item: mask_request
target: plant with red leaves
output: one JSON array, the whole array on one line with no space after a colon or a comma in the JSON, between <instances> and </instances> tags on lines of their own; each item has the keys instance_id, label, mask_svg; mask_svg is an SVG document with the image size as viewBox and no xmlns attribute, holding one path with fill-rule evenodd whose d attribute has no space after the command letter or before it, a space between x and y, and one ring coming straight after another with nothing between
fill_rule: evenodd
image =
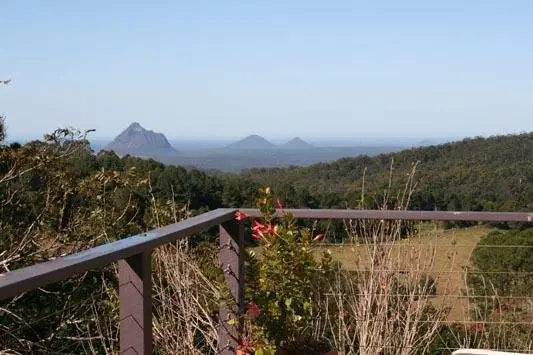
<instances>
[{"instance_id":1,"label":"plant with red leaves","mask_svg":"<svg viewBox=\"0 0 533 355\"><path fill-rule=\"evenodd\" d=\"M235 219L238 221L243 221L248 219L250 217L247 214L241 211L237 211L235 214Z\"/></svg>"},{"instance_id":2,"label":"plant with red leaves","mask_svg":"<svg viewBox=\"0 0 533 355\"><path fill-rule=\"evenodd\" d=\"M250 302L247 308L247 317L254 320L255 342L267 346L273 346L278 349L285 344L308 337L309 325L318 310L318 303L313 300L313 288L320 283L320 279L330 267L331 258L327 253L319 262L314 258L312 247L314 242L324 240L326 233L319 233L314 237L309 229L298 226L291 214L283 211L281 216L275 214L274 203L279 209L283 208L283 203L278 199L274 200L272 190L268 187L260 190L257 206L262 213L262 217L258 220L253 220L251 228L251 236L260 242L262 258L256 261L258 282L255 289L251 290Z\"/></svg>"}]
</instances>

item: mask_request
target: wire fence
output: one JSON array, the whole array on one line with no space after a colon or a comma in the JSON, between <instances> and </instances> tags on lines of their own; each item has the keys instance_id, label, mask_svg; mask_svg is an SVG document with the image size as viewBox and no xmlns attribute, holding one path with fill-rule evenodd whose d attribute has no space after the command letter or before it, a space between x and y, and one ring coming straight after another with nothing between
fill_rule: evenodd
<instances>
[{"instance_id":1,"label":"wire fence","mask_svg":"<svg viewBox=\"0 0 533 355\"><path fill-rule=\"evenodd\" d=\"M446 354L461 348L479 348L528 354L533 352L533 232L526 230L520 232L500 231L481 225L472 227L446 230L440 227L430 228L407 237L399 234L376 242L377 238L358 236L345 243L321 243L316 249L318 253L327 252L350 274L324 294L330 304L333 300L336 309L343 309L341 325L345 329L352 329L358 339L344 339L344 343L359 343L365 329L388 329L402 333L401 327L416 321L420 329L435 328L431 344L421 352ZM371 343L358 345L359 353L366 353L365 348L381 349L383 353L388 353L386 341L378 345ZM501 233L500 243L489 243L492 239L486 237L492 233ZM420 352L421 345L400 344L404 349L417 348ZM387 340L393 343L392 348L399 347L392 334ZM394 328L387 328L387 323L395 324ZM391 354L398 354L403 352L389 350ZM384 338L382 334L367 335ZM520 243L513 243L512 239L517 239ZM369 309L363 310L361 304Z\"/></svg>"},{"instance_id":2,"label":"wire fence","mask_svg":"<svg viewBox=\"0 0 533 355\"><path fill-rule=\"evenodd\" d=\"M484 225L446 230L429 224L418 232L407 236L400 233L378 240L360 236L347 243L318 243L313 247L316 254L329 253L335 263L327 288L320 290L319 301L323 312L317 315L315 334L328 339L343 354L447 354L460 348L480 348L533 354L533 233L529 231L496 231ZM116 280L104 279L100 271L86 273L70 281L62 281L67 288L46 287L0 303L0 354L29 353L23 350L46 352L39 344L56 340L66 345L55 347L55 353L114 353L118 347L118 298ZM179 327L183 337L190 336L192 346L197 346L195 331L189 331L194 321L208 325L210 341L216 342L216 314L209 314L219 305L210 303L216 300L217 286L199 277L200 265L181 251L179 255L166 254L166 261L153 261L155 271L151 274L169 272L164 279L154 283L154 307L156 314L163 301L169 302L163 319L156 315L154 337L167 338L177 344L170 353L187 353L172 336ZM216 253L239 250L232 243L225 242L209 257L216 261ZM32 314L19 314L13 306L17 302L25 303L25 309L33 309ZM188 299L198 299L206 297L205 308L193 308ZM496 243L486 239L490 233L500 233L502 242ZM171 290L167 281L169 277L175 277L174 294L165 294ZM205 346L200 353L216 353ZM175 321L175 328L161 329ZM54 299L61 299L65 304L58 304ZM194 320L195 313L204 317Z\"/></svg>"}]
</instances>

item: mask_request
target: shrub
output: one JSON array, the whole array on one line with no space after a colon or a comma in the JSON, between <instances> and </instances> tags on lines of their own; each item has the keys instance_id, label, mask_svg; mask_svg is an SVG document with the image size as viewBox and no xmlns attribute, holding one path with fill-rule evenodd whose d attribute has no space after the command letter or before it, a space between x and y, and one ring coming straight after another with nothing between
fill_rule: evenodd
<instances>
[{"instance_id":1,"label":"shrub","mask_svg":"<svg viewBox=\"0 0 533 355\"><path fill-rule=\"evenodd\" d=\"M488 285L495 296L530 295L533 290L533 278L527 277L528 273L533 272L533 228L521 231L516 230L504 231L494 231L482 238L474 250L472 256L472 262L473 266L468 278L468 283L471 291L474 296L486 295Z\"/></svg>"},{"instance_id":2,"label":"shrub","mask_svg":"<svg viewBox=\"0 0 533 355\"><path fill-rule=\"evenodd\" d=\"M257 282L248 284L248 296L252 305L257 305L259 311L254 318L251 337L259 345L280 350L284 348L301 348L312 336L309 326L320 311L314 299L321 291L319 286L330 267L331 258L326 252L320 260L316 260L312 251L312 243L324 239L324 233L312 237L310 229L297 226L291 214L284 212L280 218L275 217L274 199L271 189L267 187L260 190L260 194L257 205L262 213L262 218L254 221L251 229L252 235L262 246L261 259L250 255L247 265L247 272L257 275ZM282 208L281 202L277 200L278 208Z\"/></svg>"},{"instance_id":3,"label":"shrub","mask_svg":"<svg viewBox=\"0 0 533 355\"><path fill-rule=\"evenodd\" d=\"M472 306L472 318L475 324L482 324L482 334L477 336L474 343L482 347L505 349L531 349L532 344L533 328L527 324L533 317L530 296L533 290L533 280L530 276L533 271L533 229L520 230L493 231L482 238L474 250L471 257L472 267L467 270L467 280ZM474 329L478 334L480 329Z\"/></svg>"},{"instance_id":4,"label":"shrub","mask_svg":"<svg viewBox=\"0 0 533 355\"><path fill-rule=\"evenodd\" d=\"M420 280L419 282L420 286L420 289L423 289L427 295L436 296L437 290L436 286L438 286L434 277L430 275L423 275Z\"/></svg>"}]
</instances>

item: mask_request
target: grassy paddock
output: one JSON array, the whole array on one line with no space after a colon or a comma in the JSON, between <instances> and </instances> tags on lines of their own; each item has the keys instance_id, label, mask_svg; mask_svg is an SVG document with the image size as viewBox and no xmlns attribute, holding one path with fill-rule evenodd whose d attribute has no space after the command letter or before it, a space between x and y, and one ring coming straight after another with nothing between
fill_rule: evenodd
<instances>
[{"instance_id":1,"label":"grassy paddock","mask_svg":"<svg viewBox=\"0 0 533 355\"><path fill-rule=\"evenodd\" d=\"M393 242L392 250L390 256L398 272L409 271L414 267L423 269L436 280L436 296L432 300L432 304L436 307L449 307L448 321L461 321L469 319L468 302L466 296L466 285L463 268L469 264L471 254L479 240L491 230L485 226L477 226L469 228L453 229L444 230L435 224L420 224L420 232L412 237ZM371 249L364 245L344 244L325 244L316 247L317 256L326 249L330 250L333 259L341 262L344 268L350 270L360 270L368 267L371 257L367 252Z\"/></svg>"},{"instance_id":2,"label":"grassy paddock","mask_svg":"<svg viewBox=\"0 0 533 355\"><path fill-rule=\"evenodd\" d=\"M392 251L389 257L394 261L395 268L399 272L412 270L414 267L426 270L428 275L436 279L436 295L432 300L432 304L436 307L449 307L448 321L469 321L469 306L466 294L466 282L463 268L470 265L470 257L479 240L492 229L483 225L467 228L444 229L434 223L421 223L418 227L419 232L414 236L393 242ZM346 270L361 270L369 267L371 257L368 246L353 244L321 244L314 247L317 256L329 249L334 260L339 261ZM260 257L261 247L250 248Z\"/></svg>"}]
</instances>

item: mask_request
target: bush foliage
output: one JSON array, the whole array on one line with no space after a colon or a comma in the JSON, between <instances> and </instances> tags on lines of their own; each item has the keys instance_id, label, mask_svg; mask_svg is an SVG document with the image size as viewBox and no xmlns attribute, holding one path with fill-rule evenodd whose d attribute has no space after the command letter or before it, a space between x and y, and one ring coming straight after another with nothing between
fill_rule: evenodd
<instances>
[{"instance_id":1,"label":"bush foliage","mask_svg":"<svg viewBox=\"0 0 533 355\"><path fill-rule=\"evenodd\" d=\"M374 207L386 199L383 192L391 182L399 181L417 160L422 162L420 182L413 195L412 207L422 209L529 210L533 196L532 134L484 139L479 138L442 146L415 149L389 155L343 159L329 164L318 164L308 168L258 169L238 175L210 175L197 170L164 165L153 160L117 155L112 152L93 153L83 132L61 129L39 141L7 145L2 144L5 125L0 119L0 272L12 270L143 232L218 207L251 207L257 202L263 216L247 228L262 247L261 255L249 255L246 266L248 311L246 322L251 346L264 351L320 353L333 348L334 341L342 351L364 346L364 337L359 319L363 310L367 318L395 329L409 322L411 301L420 303L420 298L406 297L364 310L357 308L362 299L354 296L348 304L345 299L333 302L327 294L351 291L360 295L362 280L375 287L386 287L399 295L423 289L432 296L436 291L436 281L428 275L419 275L408 282L389 275L376 274L386 285L372 283L358 272L346 272L335 268L328 253L316 258L311 246L320 240L340 241L346 238L345 225L295 222L289 213L275 218L274 212L283 208L278 196L292 207L310 207L317 208ZM0 349L15 353L110 353L117 350L117 325L116 270L110 266L102 270L92 271L0 303ZM484 237L474 251L468 281L469 291L475 296L500 295L488 304L485 296L475 300L474 320L481 314L494 320L520 321L532 316L526 305L505 296L531 295L533 283L528 275L533 271L533 229L496 231ZM196 284L220 285L221 272L214 264L216 246L191 245L197 263L193 266L204 274L190 280ZM201 294L198 299L205 299L205 321L213 323L199 325L197 329L209 329L209 334L189 334L192 343L207 352L213 348L213 330L219 291L210 286L209 295ZM508 334L509 345L532 337L527 329L518 327ZM480 327L464 337L484 335L487 339L496 337L497 329ZM410 225L391 226L386 233L396 228L402 236L415 231ZM434 310L424 306L419 312L422 322L432 317ZM257 199L256 192L263 183L278 186L277 195L269 188L262 188ZM173 309L165 308L154 313L172 319ZM341 281L337 290L331 285L334 271ZM442 338L448 337L453 327L441 329ZM169 280L159 277L155 279L164 289ZM360 224L352 229L364 238ZM172 292L188 292L185 284ZM390 170L390 159L396 160L396 170ZM179 320L172 326L181 327L188 322ZM164 299L164 293L158 293L157 303ZM412 334L422 334L424 330L414 329ZM364 300L374 306L379 300ZM367 191L359 188L364 179ZM214 239L214 234L205 234L206 239ZM493 244L503 248L489 248Z\"/></svg>"}]
</instances>

